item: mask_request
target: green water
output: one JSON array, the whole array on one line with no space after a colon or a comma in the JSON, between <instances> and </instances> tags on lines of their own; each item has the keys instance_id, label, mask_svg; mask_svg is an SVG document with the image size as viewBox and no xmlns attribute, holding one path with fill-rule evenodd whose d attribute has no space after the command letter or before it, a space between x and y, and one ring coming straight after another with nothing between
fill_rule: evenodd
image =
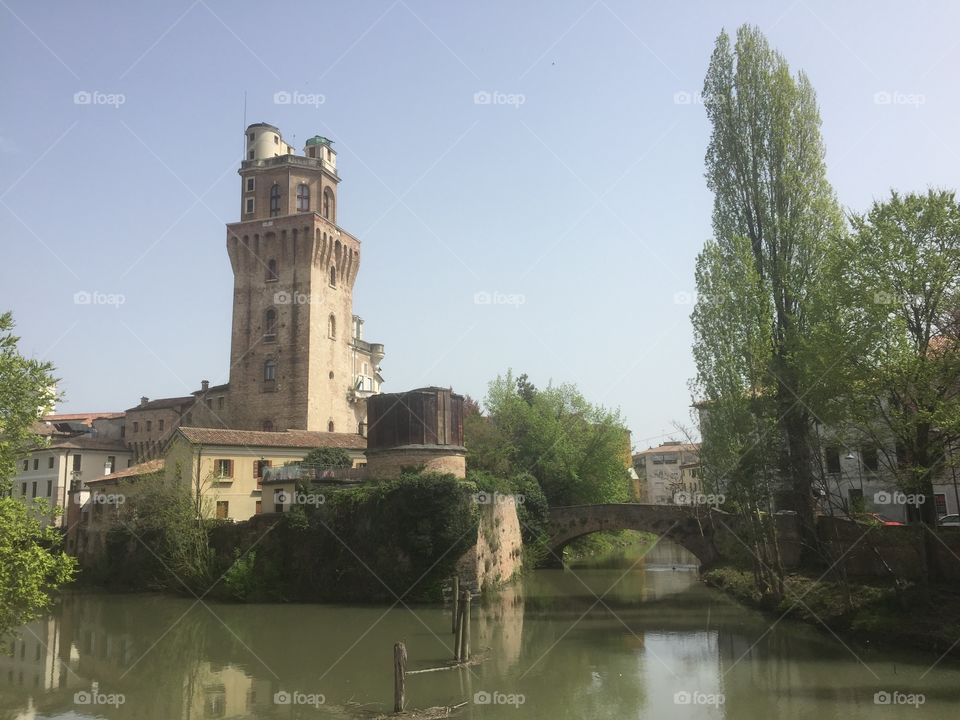
<instances>
[{"instance_id":1,"label":"green water","mask_svg":"<svg viewBox=\"0 0 960 720\"><path fill-rule=\"evenodd\" d=\"M464 718L730 718L734 720L901 718L953 718L960 707L960 667L921 653L849 647L828 634L786 620L776 624L699 584L690 556L678 547L661 544L641 563L633 548L564 570L537 570L493 600L474 602L471 646L486 659L474 667L408 676L408 708L468 703L455 714ZM11 651L0 657L0 718L124 718L149 719L366 717L392 709L394 641L406 642L410 670L441 666L452 654L450 608L439 606L228 605L158 596L85 595L67 596L54 614L21 629ZM892 693L915 704L875 704L875 693Z\"/></svg>"}]
</instances>

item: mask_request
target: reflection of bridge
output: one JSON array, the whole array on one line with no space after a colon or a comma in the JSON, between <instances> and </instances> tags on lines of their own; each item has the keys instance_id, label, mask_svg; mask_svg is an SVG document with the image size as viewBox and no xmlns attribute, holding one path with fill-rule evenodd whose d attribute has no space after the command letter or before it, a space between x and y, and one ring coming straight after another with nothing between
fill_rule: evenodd
<instances>
[{"instance_id":1,"label":"reflection of bridge","mask_svg":"<svg viewBox=\"0 0 960 720\"><path fill-rule=\"evenodd\" d=\"M720 558L713 539L713 525L706 516L698 520L690 508L673 505L656 505L627 503L554 507L549 510L549 536L548 545L551 555L547 562L559 563L565 545L576 538L598 531L634 530L650 532L669 539L691 552L700 562L702 566L708 566Z\"/></svg>"}]
</instances>

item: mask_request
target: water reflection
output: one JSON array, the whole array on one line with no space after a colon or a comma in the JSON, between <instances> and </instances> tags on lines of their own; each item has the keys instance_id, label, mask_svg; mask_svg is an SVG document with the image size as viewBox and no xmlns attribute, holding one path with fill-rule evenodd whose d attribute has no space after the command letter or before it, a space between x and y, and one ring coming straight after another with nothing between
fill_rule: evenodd
<instances>
[{"instance_id":1,"label":"water reflection","mask_svg":"<svg viewBox=\"0 0 960 720\"><path fill-rule=\"evenodd\" d=\"M533 572L500 595L474 604L472 646L487 659L471 669L411 675L407 694L415 708L473 700L459 714L468 718L805 718L854 720L870 717L942 718L952 715L960 695L960 672L943 663L921 678L935 658L903 652L851 652L830 636L785 621L775 625L702 586L680 548L662 543L639 563L637 553L605 558L595 565ZM449 610L442 607L273 605L210 605L160 596L66 596L54 616L26 625L0 658L0 719L101 717L150 719L350 717L359 706L389 710L392 694L392 645L406 640L412 669L437 667L453 655ZM873 705L873 694L884 689L925 693L927 702L919 708Z\"/></svg>"}]
</instances>

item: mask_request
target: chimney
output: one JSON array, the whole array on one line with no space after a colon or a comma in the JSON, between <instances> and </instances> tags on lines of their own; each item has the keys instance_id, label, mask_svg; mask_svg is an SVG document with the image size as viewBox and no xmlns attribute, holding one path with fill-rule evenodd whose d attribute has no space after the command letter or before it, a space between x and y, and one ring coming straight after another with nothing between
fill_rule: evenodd
<instances>
[{"instance_id":1,"label":"chimney","mask_svg":"<svg viewBox=\"0 0 960 720\"><path fill-rule=\"evenodd\" d=\"M201 391L204 392L208 391L209 387L209 381L207 380L202 380L201 383Z\"/></svg>"},{"instance_id":2,"label":"chimney","mask_svg":"<svg viewBox=\"0 0 960 720\"><path fill-rule=\"evenodd\" d=\"M145 396L142 396L140 400L140 406L142 407L146 405L149 401L149 398Z\"/></svg>"}]
</instances>

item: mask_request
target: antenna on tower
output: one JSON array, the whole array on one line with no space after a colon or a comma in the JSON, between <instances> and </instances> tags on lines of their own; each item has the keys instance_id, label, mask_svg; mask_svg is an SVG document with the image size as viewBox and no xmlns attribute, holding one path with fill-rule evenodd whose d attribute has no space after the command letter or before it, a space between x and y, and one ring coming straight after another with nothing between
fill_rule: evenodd
<instances>
[{"instance_id":1,"label":"antenna on tower","mask_svg":"<svg viewBox=\"0 0 960 720\"><path fill-rule=\"evenodd\" d=\"M243 125L242 132L243 138L241 154L241 160L245 157L246 140L247 116L247 92L245 89L244 93L243 110Z\"/></svg>"}]
</instances>

